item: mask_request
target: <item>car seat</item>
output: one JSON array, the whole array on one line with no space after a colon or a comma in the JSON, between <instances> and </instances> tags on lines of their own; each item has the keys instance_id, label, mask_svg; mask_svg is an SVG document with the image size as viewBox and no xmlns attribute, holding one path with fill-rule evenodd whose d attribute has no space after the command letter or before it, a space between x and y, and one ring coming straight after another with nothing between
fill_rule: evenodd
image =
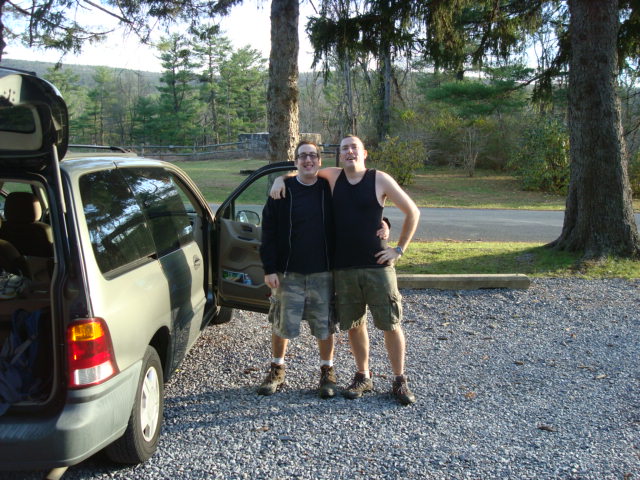
<instances>
[{"instance_id":1,"label":"car seat","mask_svg":"<svg viewBox=\"0 0 640 480\"><path fill-rule=\"evenodd\" d=\"M4 212L4 221L0 227L0 238L9 242L23 255L41 257L53 257L53 239L51 226L40 221L42 214L42 208L38 198L31 192L10 192L6 198Z\"/></svg>"},{"instance_id":2,"label":"car seat","mask_svg":"<svg viewBox=\"0 0 640 480\"><path fill-rule=\"evenodd\" d=\"M29 277L29 269L26 260L12 244L5 240L0 239L0 275L2 272Z\"/></svg>"}]
</instances>

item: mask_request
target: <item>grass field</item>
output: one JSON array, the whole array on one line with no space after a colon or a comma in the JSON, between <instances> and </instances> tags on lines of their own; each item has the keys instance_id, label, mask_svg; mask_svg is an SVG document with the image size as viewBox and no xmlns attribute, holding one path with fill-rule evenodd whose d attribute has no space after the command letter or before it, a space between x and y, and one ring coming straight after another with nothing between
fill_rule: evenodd
<instances>
[{"instance_id":1,"label":"grass field","mask_svg":"<svg viewBox=\"0 0 640 480\"><path fill-rule=\"evenodd\" d=\"M397 266L399 272L408 273L451 274L494 273L522 273L535 277L630 278L640 278L640 261L611 259L598 263L580 263L580 254L555 251L533 243L481 242L450 242L414 242ZM405 189L418 205L424 207L522 209L541 210L564 210L565 198L561 196L522 191L514 177L505 174L480 170L473 177L469 177L462 171L439 167L422 169L416 176L416 181ZM175 162L195 180L209 202L220 203L246 176L240 170L254 170L266 164L265 160L243 159L194 162ZM634 209L640 212L640 199L634 199Z\"/></svg>"},{"instance_id":2,"label":"grass field","mask_svg":"<svg viewBox=\"0 0 640 480\"><path fill-rule=\"evenodd\" d=\"M494 208L499 209L527 209L550 210L563 210L565 205L565 197L538 192L529 192L521 190L517 179L512 176L490 171L478 170L472 178L461 171L440 167L424 169L417 173L414 183L404 188L419 206L424 207Z\"/></svg>"},{"instance_id":3,"label":"grass field","mask_svg":"<svg viewBox=\"0 0 640 480\"><path fill-rule=\"evenodd\" d=\"M538 243L482 242L414 242L397 264L398 272L416 274L494 274L517 273L525 274L531 277L566 277L591 278L622 278L631 279L640 278L640 261L617 259L610 259L600 262L580 262L580 254L552 250Z\"/></svg>"}]
</instances>

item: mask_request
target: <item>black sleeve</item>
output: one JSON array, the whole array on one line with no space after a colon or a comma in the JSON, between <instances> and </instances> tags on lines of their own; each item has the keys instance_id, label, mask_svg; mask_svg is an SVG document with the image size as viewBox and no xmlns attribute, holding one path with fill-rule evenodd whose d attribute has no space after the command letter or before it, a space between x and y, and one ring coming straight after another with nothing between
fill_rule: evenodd
<instances>
[{"instance_id":1,"label":"black sleeve","mask_svg":"<svg viewBox=\"0 0 640 480\"><path fill-rule=\"evenodd\" d=\"M276 200L269 197L263 209L262 228L262 234L260 250L260 256L265 274L277 273L277 240L276 236L277 230Z\"/></svg>"}]
</instances>

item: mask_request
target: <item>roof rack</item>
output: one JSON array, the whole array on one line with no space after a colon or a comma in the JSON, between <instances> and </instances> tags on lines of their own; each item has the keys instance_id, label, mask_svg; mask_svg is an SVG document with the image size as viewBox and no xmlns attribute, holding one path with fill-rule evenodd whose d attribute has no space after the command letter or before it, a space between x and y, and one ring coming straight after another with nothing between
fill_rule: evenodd
<instances>
[{"instance_id":1,"label":"roof rack","mask_svg":"<svg viewBox=\"0 0 640 480\"><path fill-rule=\"evenodd\" d=\"M72 144L68 144L69 149L80 149L92 151L98 151L107 150L113 152L125 153L129 153L130 150L117 146L94 145Z\"/></svg>"},{"instance_id":2,"label":"roof rack","mask_svg":"<svg viewBox=\"0 0 640 480\"><path fill-rule=\"evenodd\" d=\"M27 70L13 67L9 67L5 65L0 65L0 68L4 70L14 71L16 72L23 73L35 76L38 74L34 71Z\"/></svg>"}]
</instances>

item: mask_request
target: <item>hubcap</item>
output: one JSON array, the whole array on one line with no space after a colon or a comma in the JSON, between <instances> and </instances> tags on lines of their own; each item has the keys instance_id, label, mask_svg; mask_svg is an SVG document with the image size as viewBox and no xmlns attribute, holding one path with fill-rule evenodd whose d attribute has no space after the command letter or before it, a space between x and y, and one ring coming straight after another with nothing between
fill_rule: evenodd
<instances>
[{"instance_id":1,"label":"hubcap","mask_svg":"<svg viewBox=\"0 0 640 480\"><path fill-rule=\"evenodd\" d=\"M160 390L159 381L156 369L152 367L147 370L142 385L142 392L140 400L140 425L142 434L145 441L150 442L155 435L159 420L160 398Z\"/></svg>"}]
</instances>

